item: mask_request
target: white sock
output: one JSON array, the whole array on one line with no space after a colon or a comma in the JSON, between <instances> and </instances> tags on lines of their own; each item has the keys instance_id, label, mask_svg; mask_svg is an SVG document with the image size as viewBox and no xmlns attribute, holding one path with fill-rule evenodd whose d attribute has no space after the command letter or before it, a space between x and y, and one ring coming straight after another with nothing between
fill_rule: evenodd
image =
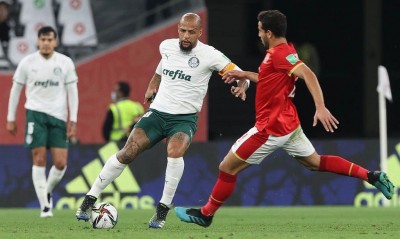
<instances>
[{"instance_id":1,"label":"white sock","mask_svg":"<svg viewBox=\"0 0 400 239\"><path fill-rule=\"evenodd\" d=\"M96 179L90 190L87 194L95 197L98 198L102 191L113 181L119 176L127 165L119 162L116 156L116 154L114 154L107 160L99 175Z\"/></svg>"},{"instance_id":2,"label":"white sock","mask_svg":"<svg viewBox=\"0 0 400 239\"><path fill-rule=\"evenodd\" d=\"M66 172L67 166L63 167L65 168L61 170L58 169L53 165L50 170L49 173L47 180L47 192L50 193L52 192L54 188L61 180Z\"/></svg>"},{"instance_id":3,"label":"white sock","mask_svg":"<svg viewBox=\"0 0 400 239\"><path fill-rule=\"evenodd\" d=\"M165 179L165 183L162 197L160 201L162 203L168 206L172 204L172 201L183 173L184 169L184 162L183 157L177 158L173 158L167 157L168 161L166 171Z\"/></svg>"},{"instance_id":4,"label":"white sock","mask_svg":"<svg viewBox=\"0 0 400 239\"><path fill-rule=\"evenodd\" d=\"M45 168L46 167L33 165L32 168L32 178L34 186L40 205L41 210L45 209L43 208L45 207L49 207L47 197L46 178L45 172Z\"/></svg>"}]
</instances>

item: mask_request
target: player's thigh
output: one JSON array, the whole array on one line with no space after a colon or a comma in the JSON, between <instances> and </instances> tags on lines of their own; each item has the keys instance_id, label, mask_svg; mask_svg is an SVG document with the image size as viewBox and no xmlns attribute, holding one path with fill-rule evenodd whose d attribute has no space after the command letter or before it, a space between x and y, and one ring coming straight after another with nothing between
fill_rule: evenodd
<instances>
[{"instance_id":1,"label":"player's thigh","mask_svg":"<svg viewBox=\"0 0 400 239\"><path fill-rule=\"evenodd\" d=\"M179 157L183 157L186 151L189 147L191 143L191 139L188 134L185 133L181 131L179 131L167 139L167 153L168 157L178 158Z\"/></svg>"},{"instance_id":2,"label":"player's thigh","mask_svg":"<svg viewBox=\"0 0 400 239\"><path fill-rule=\"evenodd\" d=\"M134 129L141 129L145 133L144 136L147 137L150 142L150 147L152 147L153 146L166 137L165 131L166 123L164 119L160 113L151 109L149 109L134 126ZM132 132L128 140L134 140L139 137L144 137L138 131L136 134Z\"/></svg>"},{"instance_id":3,"label":"player's thigh","mask_svg":"<svg viewBox=\"0 0 400 239\"><path fill-rule=\"evenodd\" d=\"M46 147L42 146L41 147L37 147L31 148L32 157L33 163L33 165L40 166L46 166L47 156L47 151Z\"/></svg>"},{"instance_id":4,"label":"player's thigh","mask_svg":"<svg viewBox=\"0 0 400 239\"><path fill-rule=\"evenodd\" d=\"M43 147L47 146L48 132L46 124L46 114L40 112L28 110L26 112L25 139L25 146L29 148L32 148Z\"/></svg>"},{"instance_id":5,"label":"player's thigh","mask_svg":"<svg viewBox=\"0 0 400 239\"><path fill-rule=\"evenodd\" d=\"M235 142L231 149L234 154L241 160L245 161L250 164L257 164L261 163L264 159L266 157L277 149L281 146L284 139L281 137L275 137L266 133L265 131L259 132L256 127L253 127L240 138Z\"/></svg>"},{"instance_id":6,"label":"player's thigh","mask_svg":"<svg viewBox=\"0 0 400 239\"><path fill-rule=\"evenodd\" d=\"M66 126L66 122L49 115L47 116L48 120L47 127L48 132L47 145L50 148L60 148L67 149L68 147L67 131Z\"/></svg>"},{"instance_id":7,"label":"player's thigh","mask_svg":"<svg viewBox=\"0 0 400 239\"><path fill-rule=\"evenodd\" d=\"M166 115L165 120L166 118L166 129L167 139L169 139L175 135L176 133L181 132L189 136L190 142L192 141L195 134L197 130L197 122L198 118L197 114L187 114L183 115Z\"/></svg>"},{"instance_id":8,"label":"player's thigh","mask_svg":"<svg viewBox=\"0 0 400 239\"><path fill-rule=\"evenodd\" d=\"M197 114L188 114L184 115L169 115L167 119L167 125L166 129L167 139L167 152L169 157L182 157L190 145L197 130L197 122L198 118Z\"/></svg>"},{"instance_id":9,"label":"player's thigh","mask_svg":"<svg viewBox=\"0 0 400 239\"><path fill-rule=\"evenodd\" d=\"M52 157L53 163L56 168L60 170L62 170L67 164L68 151L67 148L50 148L50 150Z\"/></svg>"},{"instance_id":10,"label":"player's thigh","mask_svg":"<svg viewBox=\"0 0 400 239\"><path fill-rule=\"evenodd\" d=\"M282 147L288 154L294 157L299 158L306 158L313 154L315 151L315 149L309 139L307 138L302 129L300 125L298 128L291 133L289 138L288 139Z\"/></svg>"}]
</instances>

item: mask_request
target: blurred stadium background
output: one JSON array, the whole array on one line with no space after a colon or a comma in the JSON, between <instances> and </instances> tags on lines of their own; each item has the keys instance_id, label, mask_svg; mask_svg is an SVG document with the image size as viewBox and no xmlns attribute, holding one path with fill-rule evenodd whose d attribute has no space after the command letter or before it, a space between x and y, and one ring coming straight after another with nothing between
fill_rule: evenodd
<instances>
[{"instance_id":1,"label":"blurred stadium background","mask_svg":"<svg viewBox=\"0 0 400 239\"><path fill-rule=\"evenodd\" d=\"M388 69L393 99L392 103L387 102L388 144L388 173L398 186L400 182L400 102L399 13L400 2L396 0L343 0L329 1L307 0L204 0L9 0L9 42L2 41L0 49L0 188L0 207L38 207L31 181L31 163L29 151L23 148L24 98L20 103L18 111L19 134L12 138L5 130L8 99L13 73L21 58L35 50L36 32L41 25L52 25L59 31L60 45L57 50L73 58L79 78L80 105L78 119L78 143L71 146L68 171L54 195L58 208L75 208L110 154L121 146L102 142L101 127L114 83L121 80L129 81L133 90L130 98L142 102L145 89L159 61L158 44L165 38L177 37L176 25L184 12L196 12L202 16L205 28L202 40L222 51L243 69L256 71L265 53L257 36L257 12L268 9L278 9L288 16L288 40L294 42L302 59L316 71L323 89L327 106L340 122L340 128L333 134L326 134L321 126L312 128L314 105L304 83L298 81L295 99L304 130L320 153L338 154L371 169L379 169L377 66L382 65ZM283 152L279 151L262 165L245 172L230 205L336 205L379 206L381 197L376 191L359 181L333 175L310 173L295 163ZM195 205L204 203L214 182L218 164L233 142L254 124L254 87L250 87L246 103L234 100L227 87L215 73L210 82L208 97L200 115L199 130L186 158L187 166L175 203L179 205ZM124 174L127 185L117 180L104 194L105 198L121 207L150 208L159 200L165 162L164 145L143 154ZM390 205L397 206L399 202L397 195Z\"/></svg>"}]
</instances>

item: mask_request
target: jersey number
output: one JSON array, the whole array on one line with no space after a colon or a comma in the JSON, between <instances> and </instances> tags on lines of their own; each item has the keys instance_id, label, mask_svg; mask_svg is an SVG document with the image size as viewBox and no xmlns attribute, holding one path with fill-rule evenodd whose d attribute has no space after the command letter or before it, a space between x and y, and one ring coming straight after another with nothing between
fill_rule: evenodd
<instances>
[{"instance_id":1,"label":"jersey number","mask_svg":"<svg viewBox=\"0 0 400 239\"><path fill-rule=\"evenodd\" d=\"M34 130L34 122L28 122L27 129L27 133L28 135L33 134Z\"/></svg>"},{"instance_id":2,"label":"jersey number","mask_svg":"<svg viewBox=\"0 0 400 239\"><path fill-rule=\"evenodd\" d=\"M295 94L296 86L294 86L292 90L288 96L289 97L294 98Z\"/></svg>"}]
</instances>

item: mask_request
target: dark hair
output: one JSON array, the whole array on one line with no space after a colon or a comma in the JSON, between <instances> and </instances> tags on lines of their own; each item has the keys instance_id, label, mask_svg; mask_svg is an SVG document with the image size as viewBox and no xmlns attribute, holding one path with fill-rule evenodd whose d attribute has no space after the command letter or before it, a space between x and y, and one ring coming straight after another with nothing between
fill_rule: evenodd
<instances>
[{"instance_id":1,"label":"dark hair","mask_svg":"<svg viewBox=\"0 0 400 239\"><path fill-rule=\"evenodd\" d=\"M130 87L128 83L121 81L117 83L118 85L119 92L120 90L121 92L122 93L124 97L128 97L130 93Z\"/></svg>"},{"instance_id":2,"label":"dark hair","mask_svg":"<svg viewBox=\"0 0 400 239\"><path fill-rule=\"evenodd\" d=\"M269 10L265 11L261 11L258 15L257 19L261 22L262 26L262 29L266 31L269 30L277 37L285 37L286 35L287 23L286 17L284 14L277 10Z\"/></svg>"},{"instance_id":3,"label":"dark hair","mask_svg":"<svg viewBox=\"0 0 400 239\"><path fill-rule=\"evenodd\" d=\"M38 37L40 37L42 35L46 35L52 32L53 33L55 38L57 38L57 34L54 28L50 26L43 26L45 27L41 27L38 32Z\"/></svg>"}]
</instances>

